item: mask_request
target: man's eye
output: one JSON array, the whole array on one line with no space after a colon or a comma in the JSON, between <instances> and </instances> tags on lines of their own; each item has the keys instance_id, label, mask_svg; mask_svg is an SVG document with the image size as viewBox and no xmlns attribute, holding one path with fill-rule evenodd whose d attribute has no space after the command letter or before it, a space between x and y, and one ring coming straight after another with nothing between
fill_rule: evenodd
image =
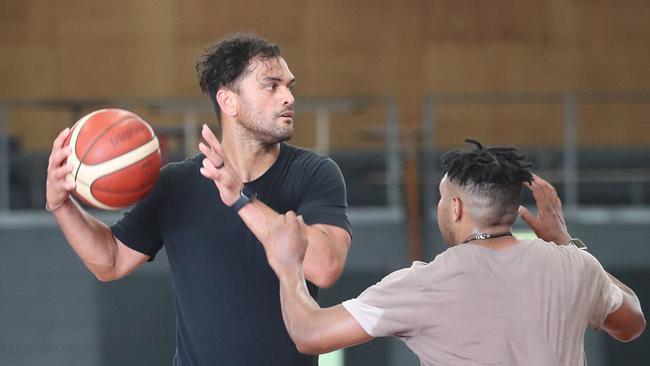
<instances>
[{"instance_id":1,"label":"man's eye","mask_svg":"<svg viewBox=\"0 0 650 366\"><path fill-rule=\"evenodd\" d=\"M269 84L265 86L266 89L271 90L275 90L277 86L276 84Z\"/></svg>"}]
</instances>

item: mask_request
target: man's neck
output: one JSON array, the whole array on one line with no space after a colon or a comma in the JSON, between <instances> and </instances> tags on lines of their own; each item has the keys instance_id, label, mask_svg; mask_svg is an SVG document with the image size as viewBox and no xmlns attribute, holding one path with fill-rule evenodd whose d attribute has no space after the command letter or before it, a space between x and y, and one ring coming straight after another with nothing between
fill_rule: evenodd
<instances>
[{"instance_id":1,"label":"man's neck","mask_svg":"<svg viewBox=\"0 0 650 366\"><path fill-rule=\"evenodd\" d=\"M239 177L244 183L252 181L260 177L269 169L278 158L280 151L280 143L270 144L266 144L251 138L242 138L228 134L224 131L222 142L222 147L227 158Z\"/></svg>"},{"instance_id":2,"label":"man's neck","mask_svg":"<svg viewBox=\"0 0 650 366\"><path fill-rule=\"evenodd\" d=\"M467 243L484 246L496 250L508 248L518 243L518 240L511 235L512 231L512 225L498 225L486 227L481 227L473 225L471 227L463 231L458 240L459 243Z\"/></svg>"}]
</instances>

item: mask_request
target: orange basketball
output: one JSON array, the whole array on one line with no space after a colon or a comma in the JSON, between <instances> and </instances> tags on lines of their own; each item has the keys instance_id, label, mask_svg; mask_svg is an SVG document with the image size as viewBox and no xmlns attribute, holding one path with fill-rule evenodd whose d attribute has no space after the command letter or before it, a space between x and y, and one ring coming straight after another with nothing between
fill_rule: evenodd
<instances>
[{"instance_id":1,"label":"orange basketball","mask_svg":"<svg viewBox=\"0 0 650 366\"><path fill-rule=\"evenodd\" d=\"M75 123L64 144L72 146L72 151L67 161L73 165L73 171L67 175L65 179L76 181L76 187L73 193L78 199L91 206L107 210L117 210L132 205L151 191L158 177L161 163L161 156L158 141L151 127L137 115L129 111L118 109L101 109L88 114Z\"/></svg>"}]
</instances>

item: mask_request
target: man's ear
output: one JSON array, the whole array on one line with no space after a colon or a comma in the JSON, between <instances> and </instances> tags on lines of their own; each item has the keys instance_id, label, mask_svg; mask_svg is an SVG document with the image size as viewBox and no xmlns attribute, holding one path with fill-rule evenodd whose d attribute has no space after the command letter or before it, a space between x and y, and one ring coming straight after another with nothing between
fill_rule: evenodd
<instances>
[{"instance_id":1,"label":"man's ear","mask_svg":"<svg viewBox=\"0 0 650 366\"><path fill-rule=\"evenodd\" d=\"M459 197L455 196L453 198L452 196L451 207L451 217L453 222L456 222L461 220L463 216L463 211L464 205L462 201Z\"/></svg>"},{"instance_id":2,"label":"man's ear","mask_svg":"<svg viewBox=\"0 0 650 366\"><path fill-rule=\"evenodd\" d=\"M223 114L232 117L236 116L238 112L238 101L237 97L235 93L229 89L219 89L216 93L216 100Z\"/></svg>"}]
</instances>

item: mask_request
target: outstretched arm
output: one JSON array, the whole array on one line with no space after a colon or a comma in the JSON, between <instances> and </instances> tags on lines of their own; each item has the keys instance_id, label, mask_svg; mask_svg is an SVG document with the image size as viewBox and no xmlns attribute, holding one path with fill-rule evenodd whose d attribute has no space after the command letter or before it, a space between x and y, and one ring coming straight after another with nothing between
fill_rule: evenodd
<instances>
[{"instance_id":1,"label":"outstretched arm","mask_svg":"<svg viewBox=\"0 0 650 366\"><path fill-rule=\"evenodd\" d=\"M343 270L351 240L350 234L345 230L333 225L315 224L307 226L307 236L309 244L304 262L304 271L307 279L319 287L324 288L332 286L340 276ZM207 144L199 143L199 149L207 157L203 162L202 174L213 181L218 188L222 199L226 205L231 206L239 197L243 184L232 167L224 153L220 143L209 128L204 124L202 135ZM280 214L260 201L256 200L245 206L238 213L249 228L261 242L267 241L266 237L273 222Z\"/></svg>"},{"instance_id":2,"label":"outstretched arm","mask_svg":"<svg viewBox=\"0 0 650 366\"><path fill-rule=\"evenodd\" d=\"M267 239L263 243L269 263L279 278L281 303L284 322L290 336L300 352L310 354L320 354L362 343L373 339L363 329L350 313L340 304L329 308L321 309L307 291L302 265L307 247L307 228L302 219L290 211L285 215L279 215L271 225Z\"/></svg>"},{"instance_id":3,"label":"outstretched arm","mask_svg":"<svg viewBox=\"0 0 650 366\"><path fill-rule=\"evenodd\" d=\"M565 245L570 243L571 237L568 232L563 216L562 205L554 187L546 181L535 175L533 182L527 186L532 192L537 205L538 215L535 216L522 206L519 211L521 217L535 232L538 237L544 240L553 242L559 245ZM641 335L645 328L646 323L639 300L635 293L627 286L613 276L607 273L615 285L623 291L623 300L621 306L616 310L608 315L602 328L614 338L626 342L634 339Z\"/></svg>"}]
</instances>

